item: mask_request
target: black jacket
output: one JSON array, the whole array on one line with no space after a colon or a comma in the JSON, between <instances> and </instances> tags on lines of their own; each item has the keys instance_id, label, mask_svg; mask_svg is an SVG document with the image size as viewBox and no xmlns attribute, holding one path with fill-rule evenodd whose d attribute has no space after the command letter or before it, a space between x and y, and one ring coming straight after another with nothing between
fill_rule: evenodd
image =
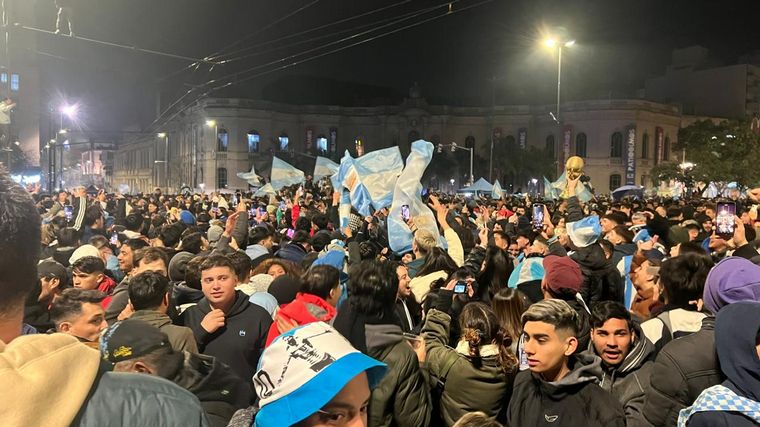
<instances>
[{"instance_id":1,"label":"black jacket","mask_svg":"<svg viewBox=\"0 0 760 427\"><path fill-rule=\"evenodd\" d=\"M178 324L192 328L200 352L215 357L229 366L243 381L250 381L256 370L259 358L264 346L268 332L273 322L271 317L267 311L259 306L249 302L249 297L241 291L236 291L236 299L225 318L225 326L210 334L202 328L201 321L212 310L207 299L203 299L195 306L190 307L182 313L178 320Z\"/></svg>"},{"instance_id":2,"label":"black jacket","mask_svg":"<svg viewBox=\"0 0 760 427\"><path fill-rule=\"evenodd\" d=\"M211 356L196 354L185 351L180 353L182 359L182 363L175 372L170 375L168 379L194 394L199 400L212 426L225 427L236 410L248 407L252 403L253 395L251 388L226 365Z\"/></svg>"},{"instance_id":3,"label":"black jacket","mask_svg":"<svg viewBox=\"0 0 760 427\"><path fill-rule=\"evenodd\" d=\"M654 426L675 426L680 410L692 404L704 389L721 383L724 379L719 366L715 349L714 317L706 317L702 322L701 331L674 340L665 345L659 353L652 369L650 388L646 394L643 413L647 421Z\"/></svg>"},{"instance_id":4,"label":"black jacket","mask_svg":"<svg viewBox=\"0 0 760 427\"><path fill-rule=\"evenodd\" d=\"M540 376L529 371L522 371L517 375L508 411L508 425L525 427L538 426L595 426L606 427L625 426L625 416L622 406L612 395L601 388L596 383L601 374L601 359L584 355L571 356L571 372L558 382L545 382Z\"/></svg>"},{"instance_id":5,"label":"black jacket","mask_svg":"<svg viewBox=\"0 0 760 427\"><path fill-rule=\"evenodd\" d=\"M585 248L580 248L570 256L575 261L580 265L584 280L581 289L581 294L591 310L598 303L602 301L615 301L622 304L624 301L624 285L623 280L619 272L609 259L606 258L602 247L598 244L593 244Z\"/></svg>"}]
</instances>

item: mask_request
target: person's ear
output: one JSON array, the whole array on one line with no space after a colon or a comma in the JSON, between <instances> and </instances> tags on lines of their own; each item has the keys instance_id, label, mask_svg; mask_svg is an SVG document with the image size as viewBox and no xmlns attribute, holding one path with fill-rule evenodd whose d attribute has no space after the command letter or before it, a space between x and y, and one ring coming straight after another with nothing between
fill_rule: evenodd
<instances>
[{"instance_id":1,"label":"person's ear","mask_svg":"<svg viewBox=\"0 0 760 427\"><path fill-rule=\"evenodd\" d=\"M100 283L103 279L105 275L103 274L105 273L99 273L97 277L97 282Z\"/></svg>"},{"instance_id":2,"label":"person's ear","mask_svg":"<svg viewBox=\"0 0 760 427\"><path fill-rule=\"evenodd\" d=\"M55 277L48 281L51 292L52 291L56 289L60 286L61 282L59 278Z\"/></svg>"},{"instance_id":3,"label":"person's ear","mask_svg":"<svg viewBox=\"0 0 760 427\"><path fill-rule=\"evenodd\" d=\"M169 306L169 293L167 292L162 299L162 305Z\"/></svg>"},{"instance_id":4,"label":"person's ear","mask_svg":"<svg viewBox=\"0 0 760 427\"><path fill-rule=\"evenodd\" d=\"M71 323L66 321L65 321L63 322L62 322L58 325L57 329L59 332L68 333L71 329Z\"/></svg>"},{"instance_id":5,"label":"person's ear","mask_svg":"<svg viewBox=\"0 0 760 427\"><path fill-rule=\"evenodd\" d=\"M133 364L131 370L130 369L131 372L148 374L150 375L154 375L154 374L150 367L146 364L144 362L138 361Z\"/></svg>"},{"instance_id":6,"label":"person's ear","mask_svg":"<svg viewBox=\"0 0 760 427\"><path fill-rule=\"evenodd\" d=\"M574 354L576 351L578 347L578 341L576 337L571 336L567 338L565 342L566 344L564 355L568 357Z\"/></svg>"}]
</instances>

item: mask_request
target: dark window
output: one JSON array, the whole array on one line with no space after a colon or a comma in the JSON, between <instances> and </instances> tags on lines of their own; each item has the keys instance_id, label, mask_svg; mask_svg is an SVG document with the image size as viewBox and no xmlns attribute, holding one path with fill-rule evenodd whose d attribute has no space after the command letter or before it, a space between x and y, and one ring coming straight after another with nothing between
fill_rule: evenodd
<instances>
[{"instance_id":1,"label":"dark window","mask_svg":"<svg viewBox=\"0 0 760 427\"><path fill-rule=\"evenodd\" d=\"M610 191L614 190L620 187L621 183L621 175L619 174L612 174L609 179Z\"/></svg>"},{"instance_id":2,"label":"dark window","mask_svg":"<svg viewBox=\"0 0 760 427\"><path fill-rule=\"evenodd\" d=\"M226 130L220 128L217 132L217 151L220 152L227 152L228 150L228 134Z\"/></svg>"},{"instance_id":3,"label":"dark window","mask_svg":"<svg viewBox=\"0 0 760 427\"><path fill-rule=\"evenodd\" d=\"M614 132L611 137L611 145L610 158L622 158L622 152L623 138L621 132Z\"/></svg>"},{"instance_id":4,"label":"dark window","mask_svg":"<svg viewBox=\"0 0 760 427\"><path fill-rule=\"evenodd\" d=\"M665 161L669 161L671 146L669 137L666 136L664 142L663 152L663 156L662 160Z\"/></svg>"},{"instance_id":5,"label":"dark window","mask_svg":"<svg viewBox=\"0 0 760 427\"><path fill-rule=\"evenodd\" d=\"M227 188L228 177L227 176L227 169L225 168L217 168L217 188L220 189Z\"/></svg>"},{"instance_id":6,"label":"dark window","mask_svg":"<svg viewBox=\"0 0 760 427\"><path fill-rule=\"evenodd\" d=\"M660 140L656 138L655 140L654 147L654 164L657 165L661 160L660 155L660 151L661 145Z\"/></svg>"},{"instance_id":7,"label":"dark window","mask_svg":"<svg viewBox=\"0 0 760 427\"><path fill-rule=\"evenodd\" d=\"M511 147L512 147L515 145L516 141L514 136L510 135L509 135L505 138L505 142L506 146Z\"/></svg>"},{"instance_id":8,"label":"dark window","mask_svg":"<svg viewBox=\"0 0 760 427\"><path fill-rule=\"evenodd\" d=\"M413 130L409 132L408 137L408 141L410 144L420 139L420 135L418 131L414 130Z\"/></svg>"},{"instance_id":9,"label":"dark window","mask_svg":"<svg viewBox=\"0 0 760 427\"><path fill-rule=\"evenodd\" d=\"M552 157L550 158L555 158L556 155L555 150L555 140L554 135L549 135L546 137L545 144L545 151Z\"/></svg>"},{"instance_id":10,"label":"dark window","mask_svg":"<svg viewBox=\"0 0 760 427\"><path fill-rule=\"evenodd\" d=\"M260 134L254 130L250 130L247 134L248 149L249 153L254 153L259 151L260 138Z\"/></svg>"},{"instance_id":11,"label":"dark window","mask_svg":"<svg viewBox=\"0 0 760 427\"><path fill-rule=\"evenodd\" d=\"M470 148L474 148L475 146L475 138L472 136L468 136L465 140L465 147Z\"/></svg>"},{"instance_id":12,"label":"dark window","mask_svg":"<svg viewBox=\"0 0 760 427\"><path fill-rule=\"evenodd\" d=\"M647 133L644 133L643 138L642 136L642 141L641 158L643 159L647 159L649 155L649 137Z\"/></svg>"},{"instance_id":13,"label":"dark window","mask_svg":"<svg viewBox=\"0 0 760 427\"><path fill-rule=\"evenodd\" d=\"M587 138L585 133L580 133L576 135L576 140L575 155L584 158L587 156Z\"/></svg>"}]
</instances>

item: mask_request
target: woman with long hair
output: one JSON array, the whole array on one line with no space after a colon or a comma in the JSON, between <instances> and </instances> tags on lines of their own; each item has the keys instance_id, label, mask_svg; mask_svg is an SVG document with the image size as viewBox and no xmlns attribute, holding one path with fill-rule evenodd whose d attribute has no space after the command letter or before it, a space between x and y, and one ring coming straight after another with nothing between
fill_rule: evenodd
<instances>
[{"instance_id":1,"label":"woman with long hair","mask_svg":"<svg viewBox=\"0 0 760 427\"><path fill-rule=\"evenodd\" d=\"M450 326L454 322L448 312L453 299L457 280L453 279L441 290L435 306L429 311L422 329L427 353L418 351L418 356L427 363L429 373L437 379L435 398L439 400L433 420L440 420L436 425L452 426L463 415L472 411L482 411L490 417L504 421L513 381L517 371L517 360L509 349L512 339L508 332L502 328L498 318L490 306L481 302L472 302L465 305L457 322L461 332L454 348L449 347Z\"/></svg>"},{"instance_id":2,"label":"woman with long hair","mask_svg":"<svg viewBox=\"0 0 760 427\"><path fill-rule=\"evenodd\" d=\"M422 303L430 289L432 284L445 279L459 268L456 263L443 248L433 247L425 258L425 261L418 271L415 278L411 280L409 285L418 302Z\"/></svg>"},{"instance_id":3,"label":"woman with long hair","mask_svg":"<svg viewBox=\"0 0 760 427\"><path fill-rule=\"evenodd\" d=\"M519 290L512 288L503 288L494 295L491 304L501 326L512 339L510 350L514 355L519 355L521 350L522 330L521 316L527 309L530 305L528 298Z\"/></svg>"},{"instance_id":4,"label":"woman with long hair","mask_svg":"<svg viewBox=\"0 0 760 427\"><path fill-rule=\"evenodd\" d=\"M486 251L485 258L477 281L479 285L477 292L477 299L486 303L490 302L492 295L506 287L509 278L514 268L514 264L510 261L508 253L502 249L494 246L489 246Z\"/></svg>"}]
</instances>

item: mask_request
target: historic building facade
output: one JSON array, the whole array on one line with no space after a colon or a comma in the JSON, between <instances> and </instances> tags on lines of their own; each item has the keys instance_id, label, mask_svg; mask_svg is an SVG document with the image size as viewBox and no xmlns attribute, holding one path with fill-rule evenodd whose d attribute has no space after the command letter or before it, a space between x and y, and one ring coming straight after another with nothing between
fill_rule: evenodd
<instances>
[{"instance_id":1,"label":"historic building facade","mask_svg":"<svg viewBox=\"0 0 760 427\"><path fill-rule=\"evenodd\" d=\"M474 148L476 177L484 176L488 179L492 160L494 179L498 178L506 188L526 188L525 176L520 183L500 172L498 158L491 159L491 143L500 144L510 141L520 149L535 147L545 150L547 160L558 173L567 157L577 154L586 160L586 171L598 192L605 192L626 184L652 186L650 171L658 162L680 161L680 154L671 152L682 120L678 107L641 100L598 100L564 103L561 107L562 124L555 122L550 114L552 106L453 107L429 104L414 89L401 105L362 108L331 106L296 106L249 99L207 98L166 126L165 135L134 140L121 145L114 159L114 186L128 185L131 191L147 191L158 185L177 191L182 185L207 189L247 189L247 183L236 176L237 172L250 171L252 164L260 175L268 177L273 154L310 173L314 156L322 155L338 161L346 149L353 157L381 148L397 145L405 157L409 152L410 143L421 138L436 143ZM468 171L460 168L434 180L438 183L456 182L451 186L464 185ZM462 156L470 156L466 151L456 151Z\"/></svg>"}]
</instances>

